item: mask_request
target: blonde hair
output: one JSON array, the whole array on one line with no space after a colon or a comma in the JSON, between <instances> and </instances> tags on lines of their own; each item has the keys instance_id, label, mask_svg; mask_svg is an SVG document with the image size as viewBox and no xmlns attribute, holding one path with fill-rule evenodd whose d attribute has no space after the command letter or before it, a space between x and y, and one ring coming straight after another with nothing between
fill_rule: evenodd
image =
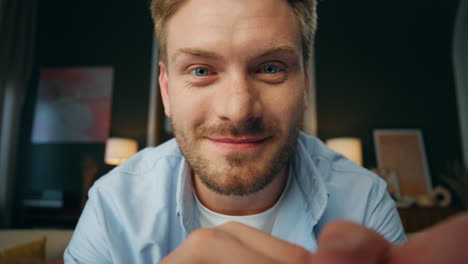
<instances>
[{"instance_id":1,"label":"blonde hair","mask_svg":"<svg viewBox=\"0 0 468 264\"><path fill-rule=\"evenodd\" d=\"M314 37L317 27L317 16L316 12L317 0L286 0L291 7L296 17L301 34L303 59L305 63L309 60ZM167 23L169 19L177 9L186 0L151 0L151 11L159 47L160 60L167 62Z\"/></svg>"}]
</instances>

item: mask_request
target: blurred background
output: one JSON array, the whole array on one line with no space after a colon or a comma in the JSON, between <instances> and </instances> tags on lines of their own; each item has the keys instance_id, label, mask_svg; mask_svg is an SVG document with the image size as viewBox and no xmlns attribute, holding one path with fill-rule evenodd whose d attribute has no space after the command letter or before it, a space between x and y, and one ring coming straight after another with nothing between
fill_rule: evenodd
<instances>
[{"instance_id":1,"label":"blurred background","mask_svg":"<svg viewBox=\"0 0 468 264\"><path fill-rule=\"evenodd\" d=\"M107 139L114 137L134 140L139 149L160 143L170 138L170 131L164 128L164 120L158 96L153 90L155 81L153 30L148 0L122 1L2 0L0 12L1 81L0 106L2 149L0 156L3 166L0 172L0 228L60 228L73 229L86 199L86 192L92 182L114 167L104 162ZM324 0L319 3L319 30L316 38L313 70L315 74L313 132L322 140L343 136L359 138L362 142L363 166L369 168L378 167L373 134L376 129L416 129L421 131L432 185L444 185L442 178L461 169L461 178L466 178L466 158L463 154L462 137L467 142L467 131L462 132L462 120L467 120L467 113L460 114L458 98L463 95L467 104L466 80L464 94L457 96L454 60L457 14L463 3L457 0L374 1L369 0L353 1ZM110 106L108 115L101 121L106 123L104 136L79 140L33 140L41 82L45 69L89 68L110 69L111 91L107 96ZM82 115L72 115L66 121L75 124L83 124ZM464 203L455 195L451 208L463 209ZM40 201L51 201L48 206ZM463 76L468 76L466 67Z\"/></svg>"}]
</instances>

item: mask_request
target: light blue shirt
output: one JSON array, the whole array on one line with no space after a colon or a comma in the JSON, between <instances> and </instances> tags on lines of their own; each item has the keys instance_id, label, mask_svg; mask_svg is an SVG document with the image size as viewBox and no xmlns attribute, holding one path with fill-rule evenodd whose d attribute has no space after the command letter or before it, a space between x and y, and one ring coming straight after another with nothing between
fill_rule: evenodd
<instances>
[{"instance_id":1,"label":"light blue shirt","mask_svg":"<svg viewBox=\"0 0 468 264\"><path fill-rule=\"evenodd\" d=\"M145 149L97 181L89 191L89 199L81 216L70 243L65 252L65 263L121 263L146 264L158 262L184 241L188 234L199 227L198 212L193 194L191 177L186 177L191 170L174 139L158 147ZM292 166L291 180L280 203L277 215L272 231L272 235L303 247L313 252L317 249L317 237L326 224L336 219L346 219L359 223L380 233L388 240L395 243L403 242L405 237L401 222L394 203L387 191L386 183L374 174L329 149L318 139L301 133L291 162Z\"/></svg>"}]
</instances>

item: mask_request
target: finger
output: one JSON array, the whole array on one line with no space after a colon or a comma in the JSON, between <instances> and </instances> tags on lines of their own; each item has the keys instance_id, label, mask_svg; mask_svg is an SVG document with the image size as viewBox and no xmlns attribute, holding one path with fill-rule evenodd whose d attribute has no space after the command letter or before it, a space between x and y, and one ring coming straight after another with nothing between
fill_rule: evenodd
<instances>
[{"instance_id":1,"label":"finger","mask_svg":"<svg viewBox=\"0 0 468 264\"><path fill-rule=\"evenodd\" d=\"M229 234L237 239L247 247L259 253L282 263L309 263L311 255L307 250L299 246L292 244L245 225L235 222L230 222L217 228Z\"/></svg>"},{"instance_id":2,"label":"finger","mask_svg":"<svg viewBox=\"0 0 468 264\"><path fill-rule=\"evenodd\" d=\"M441 263L460 264L464 264L468 263L468 213L464 213L439 224L431 228L410 236L409 240L401 246L394 249L389 263L396 264L402 264L406 263L417 264L436 264Z\"/></svg>"},{"instance_id":3,"label":"finger","mask_svg":"<svg viewBox=\"0 0 468 264\"><path fill-rule=\"evenodd\" d=\"M319 263L323 264L332 263L355 263L364 264L385 263L386 259L391 247L390 243L384 239L381 235L374 231L352 222L346 221L336 221L326 226L320 235L318 245L318 251L312 258L311 263Z\"/></svg>"},{"instance_id":4,"label":"finger","mask_svg":"<svg viewBox=\"0 0 468 264\"><path fill-rule=\"evenodd\" d=\"M216 229L198 229L190 234L188 238L175 250L160 262L158 264L188 264L209 263L232 264L237 264L241 263L246 264L252 263L271 264L282 264L247 247L238 240L229 234Z\"/></svg>"}]
</instances>

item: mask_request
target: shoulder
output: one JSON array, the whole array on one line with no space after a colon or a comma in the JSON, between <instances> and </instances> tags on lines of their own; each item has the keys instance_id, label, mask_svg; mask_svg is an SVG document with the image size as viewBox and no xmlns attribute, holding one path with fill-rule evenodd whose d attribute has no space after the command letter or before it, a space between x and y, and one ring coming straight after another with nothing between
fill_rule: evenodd
<instances>
[{"instance_id":1,"label":"shoulder","mask_svg":"<svg viewBox=\"0 0 468 264\"><path fill-rule=\"evenodd\" d=\"M367 214L373 203L381 200L386 193L387 187L385 181L369 170L358 165L340 154L333 151L317 138L301 134L299 143L299 147L305 149L302 153L308 156L309 161L316 167L318 176L323 183L328 195L327 214L333 218L343 218L363 222Z\"/></svg>"},{"instance_id":2,"label":"shoulder","mask_svg":"<svg viewBox=\"0 0 468 264\"><path fill-rule=\"evenodd\" d=\"M148 147L142 150L120 165L116 167L107 174L100 178L96 183L96 185L105 185L122 177L125 177L129 179L139 178L155 172L155 170L162 170L166 168L172 168L179 165L183 158L183 157L174 138L157 147ZM124 175L131 175L132 178Z\"/></svg>"},{"instance_id":3,"label":"shoulder","mask_svg":"<svg viewBox=\"0 0 468 264\"><path fill-rule=\"evenodd\" d=\"M75 230L75 234L70 245L71 251L65 254L69 261L73 256L81 259L83 263L108 263L104 260L117 259L130 259L137 260L150 257L157 259L166 254L172 245L165 242L175 240L182 232L179 226L172 224L177 222L175 193L177 192L178 183L185 161L177 146L175 139L155 148L146 148L96 181L89 193L89 198ZM135 250L128 253L129 244ZM129 261L134 263L139 261Z\"/></svg>"},{"instance_id":4,"label":"shoulder","mask_svg":"<svg viewBox=\"0 0 468 264\"><path fill-rule=\"evenodd\" d=\"M176 141L173 139L157 147L149 147L142 150L120 165L96 181L90 191L90 196L95 195L113 197L116 199L122 199L122 197L132 197L133 201L145 200L153 195L163 195L166 191L175 190L180 167L184 164L184 159L177 145Z\"/></svg>"},{"instance_id":5,"label":"shoulder","mask_svg":"<svg viewBox=\"0 0 468 264\"><path fill-rule=\"evenodd\" d=\"M304 148L310 160L318 170L321 178L327 186L332 185L336 185L342 188L346 188L350 186L349 184L356 185L381 188L379 187L385 187L385 182L379 177L372 172L348 159L342 155L332 150L323 143L322 141L315 137L306 135L301 133L299 140L300 147Z\"/></svg>"}]
</instances>

